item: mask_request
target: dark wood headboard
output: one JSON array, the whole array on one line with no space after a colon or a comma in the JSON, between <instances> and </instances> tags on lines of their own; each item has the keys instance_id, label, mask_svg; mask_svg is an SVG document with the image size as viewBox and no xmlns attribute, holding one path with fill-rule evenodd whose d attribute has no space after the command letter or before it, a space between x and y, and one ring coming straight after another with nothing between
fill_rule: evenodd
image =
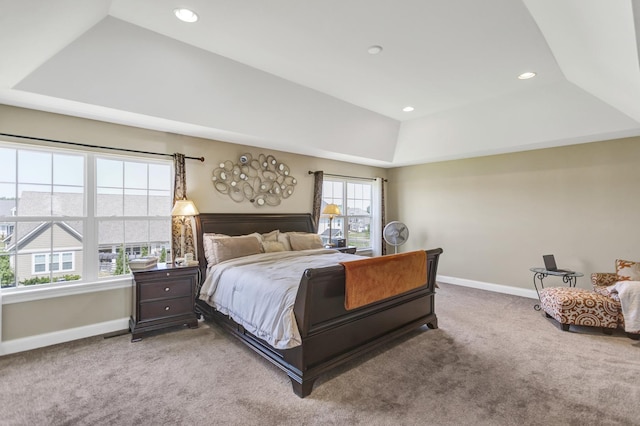
<instances>
[{"instance_id":1,"label":"dark wood headboard","mask_svg":"<svg viewBox=\"0 0 640 426\"><path fill-rule=\"evenodd\" d=\"M195 237L197 241L198 253L198 257L200 264L201 275L204 280L206 269L206 259L204 253L202 234L206 233L215 233L233 236L249 234L253 232L266 233L275 230L280 230L284 232L314 232L315 226L312 216L306 213L296 214L259 214L202 213L196 217L196 233Z\"/></svg>"}]
</instances>

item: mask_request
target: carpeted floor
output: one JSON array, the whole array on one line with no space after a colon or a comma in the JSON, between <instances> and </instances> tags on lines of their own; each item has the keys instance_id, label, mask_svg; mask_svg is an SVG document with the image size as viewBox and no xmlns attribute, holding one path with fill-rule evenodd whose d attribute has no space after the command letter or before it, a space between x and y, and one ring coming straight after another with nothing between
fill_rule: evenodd
<instances>
[{"instance_id":1,"label":"carpeted floor","mask_svg":"<svg viewBox=\"0 0 640 426\"><path fill-rule=\"evenodd\" d=\"M127 335L106 339L96 337L0 358L0 425L12 425L365 425L640 425L640 344L617 331L612 337L585 327L562 333L556 323L533 309L535 300L442 284L436 297L439 330L420 329L317 380L312 394L303 400L294 395L287 375L217 328L203 322L197 330L182 329L154 334L134 344Z\"/></svg>"}]
</instances>

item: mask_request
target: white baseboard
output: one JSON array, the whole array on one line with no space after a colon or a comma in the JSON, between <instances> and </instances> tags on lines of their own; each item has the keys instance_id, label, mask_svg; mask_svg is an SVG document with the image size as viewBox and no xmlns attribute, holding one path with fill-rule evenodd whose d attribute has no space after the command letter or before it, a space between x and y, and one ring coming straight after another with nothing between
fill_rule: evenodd
<instances>
[{"instance_id":1,"label":"white baseboard","mask_svg":"<svg viewBox=\"0 0 640 426\"><path fill-rule=\"evenodd\" d=\"M441 283L457 285L474 288L495 292L519 296L534 299L538 299L537 292L533 289L526 289L515 287L490 283L447 276L437 275L436 281Z\"/></svg>"},{"instance_id":2,"label":"white baseboard","mask_svg":"<svg viewBox=\"0 0 640 426\"><path fill-rule=\"evenodd\" d=\"M75 340L129 329L129 318L123 318L70 329L69 329L22 338L0 342L0 355L5 355L34 349Z\"/></svg>"}]
</instances>

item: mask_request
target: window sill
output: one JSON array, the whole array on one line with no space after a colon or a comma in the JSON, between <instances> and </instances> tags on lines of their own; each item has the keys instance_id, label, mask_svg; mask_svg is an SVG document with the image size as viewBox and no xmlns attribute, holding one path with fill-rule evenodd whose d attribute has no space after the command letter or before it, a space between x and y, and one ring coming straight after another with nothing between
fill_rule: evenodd
<instances>
[{"instance_id":1,"label":"window sill","mask_svg":"<svg viewBox=\"0 0 640 426\"><path fill-rule=\"evenodd\" d=\"M133 281L131 275L127 275L118 278L102 280L95 282L74 284L70 283L39 287L38 285L26 287L2 289L0 292L2 296L1 299L3 305L15 303L19 303L60 297L111 290L122 288L128 288L132 286Z\"/></svg>"}]
</instances>

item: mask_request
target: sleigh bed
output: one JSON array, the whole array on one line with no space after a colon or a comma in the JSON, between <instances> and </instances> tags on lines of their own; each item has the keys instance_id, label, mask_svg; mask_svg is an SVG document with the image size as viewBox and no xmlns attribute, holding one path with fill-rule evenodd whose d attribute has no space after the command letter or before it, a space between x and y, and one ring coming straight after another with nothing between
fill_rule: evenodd
<instances>
[{"instance_id":1,"label":"sleigh bed","mask_svg":"<svg viewBox=\"0 0 640 426\"><path fill-rule=\"evenodd\" d=\"M203 290L203 295L196 298L196 312L209 321L214 321L255 351L287 373L291 380L294 393L300 397L305 397L311 393L315 380L323 373L407 332L426 324L430 328L437 328L437 318L434 311L435 281L439 256L443 249L435 249L415 253L422 255L425 263L419 273L421 283L408 290L377 300L367 300L363 306L345 308L345 266L337 262L331 266L316 268L306 268L300 275L299 284L295 286L292 307L292 317L299 333L300 342L283 349L278 349L264 339L247 330L246 322L235 320L234 315L215 308L215 304L206 300L203 285L208 272L207 256L211 253L208 245L206 254L203 239L208 239L212 233L230 236L239 236L254 233L266 234L277 230L281 233L314 233L313 218L308 214L200 214L196 220L196 233L201 279L197 294ZM338 255L340 261L355 261L366 260L382 264L393 261L397 255L383 256L384 260L331 252L327 256Z\"/></svg>"}]
</instances>

